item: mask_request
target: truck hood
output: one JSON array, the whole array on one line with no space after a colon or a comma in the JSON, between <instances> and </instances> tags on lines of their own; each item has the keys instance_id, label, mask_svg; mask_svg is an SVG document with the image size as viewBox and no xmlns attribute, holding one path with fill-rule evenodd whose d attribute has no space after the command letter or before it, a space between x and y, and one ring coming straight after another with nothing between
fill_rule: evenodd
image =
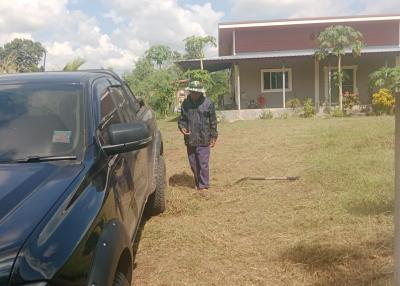
<instances>
[{"instance_id":1,"label":"truck hood","mask_svg":"<svg viewBox=\"0 0 400 286\"><path fill-rule=\"evenodd\" d=\"M62 194L83 169L83 165L77 164L64 165L60 162L54 162L50 163L3 164L0 165L0 286L5 285L14 260L19 250L30 234Z\"/></svg>"}]
</instances>

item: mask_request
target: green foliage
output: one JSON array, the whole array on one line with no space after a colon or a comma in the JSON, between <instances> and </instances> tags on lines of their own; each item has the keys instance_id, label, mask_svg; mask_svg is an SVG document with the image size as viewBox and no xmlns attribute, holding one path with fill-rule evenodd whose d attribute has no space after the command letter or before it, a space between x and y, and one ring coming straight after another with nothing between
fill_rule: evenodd
<instances>
[{"instance_id":1,"label":"green foliage","mask_svg":"<svg viewBox=\"0 0 400 286\"><path fill-rule=\"evenodd\" d=\"M337 56L342 56L346 54L346 49L351 49L354 56L360 56L362 48L364 45L362 33L349 26L338 25L334 25L327 28L319 34L317 41L318 47L315 54L319 60L325 59L329 54Z\"/></svg>"},{"instance_id":2,"label":"green foliage","mask_svg":"<svg viewBox=\"0 0 400 286\"><path fill-rule=\"evenodd\" d=\"M78 57L69 62L64 66L63 71L77 71L86 61L85 59Z\"/></svg>"},{"instance_id":3,"label":"green foliage","mask_svg":"<svg viewBox=\"0 0 400 286\"><path fill-rule=\"evenodd\" d=\"M333 84L335 87L339 87L341 82L348 80L349 76L349 75L343 72L343 69L340 73L337 71L333 72L332 75L332 80Z\"/></svg>"},{"instance_id":4,"label":"green foliage","mask_svg":"<svg viewBox=\"0 0 400 286\"><path fill-rule=\"evenodd\" d=\"M374 72L369 75L369 86L371 93L375 93L379 91L381 89L386 89L390 90L393 94L395 93L397 89L400 89L400 67L392 67L394 68L387 67L383 67L378 70Z\"/></svg>"},{"instance_id":5,"label":"green foliage","mask_svg":"<svg viewBox=\"0 0 400 286\"><path fill-rule=\"evenodd\" d=\"M5 57L0 60L0 73L16 73L17 71L16 59L16 55L17 54L13 53Z\"/></svg>"},{"instance_id":6,"label":"green foliage","mask_svg":"<svg viewBox=\"0 0 400 286\"><path fill-rule=\"evenodd\" d=\"M294 111L300 107L301 106L301 102L300 99L296 98L293 98L291 99L286 102L286 106L290 108Z\"/></svg>"},{"instance_id":7,"label":"green foliage","mask_svg":"<svg viewBox=\"0 0 400 286\"><path fill-rule=\"evenodd\" d=\"M13 60L16 68L16 72L34 72L39 71L38 65L44 56L46 51L42 44L38 42L33 42L32 40L24 39L15 39L10 42L5 44L3 48L0 51L0 62L4 63L8 61Z\"/></svg>"},{"instance_id":8,"label":"green foliage","mask_svg":"<svg viewBox=\"0 0 400 286\"><path fill-rule=\"evenodd\" d=\"M191 36L184 39L185 45L186 56L184 56L188 59L200 59L204 58L204 51L205 47L209 45L210 46L216 47L217 45L215 37L211 36L206 36L204 37L200 36Z\"/></svg>"},{"instance_id":9,"label":"green foliage","mask_svg":"<svg viewBox=\"0 0 400 286\"><path fill-rule=\"evenodd\" d=\"M344 113L339 107L335 107L330 110L330 115L333 117L344 117Z\"/></svg>"},{"instance_id":10,"label":"green foliage","mask_svg":"<svg viewBox=\"0 0 400 286\"><path fill-rule=\"evenodd\" d=\"M184 73L184 77L191 81L200 81L203 85L206 90L207 95L214 103L218 104L218 99L222 97L229 92L229 71L227 70L219 71L211 73L206 70L197 69L195 70L189 70Z\"/></svg>"},{"instance_id":11,"label":"green foliage","mask_svg":"<svg viewBox=\"0 0 400 286\"><path fill-rule=\"evenodd\" d=\"M145 54L147 58L157 65L160 70L162 66L166 61L171 61L174 55L173 51L168 46L162 45L156 45L151 47L147 50Z\"/></svg>"},{"instance_id":12,"label":"green foliage","mask_svg":"<svg viewBox=\"0 0 400 286\"><path fill-rule=\"evenodd\" d=\"M211 88L213 84L213 80L211 74L206 70L194 69L196 70L189 70L185 72L183 76L189 80L190 81L197 81L201 82L206 90L206 92Z\"/></svg>"},{"instance_id":13,"label":"green foliage","mask_svg":"<svg viewBox=\"0 0 400 286\"><path fill-rule=\"evenodd\" d=\"M304 102L303 109L303 117L308 118L313 117L315 113L314 106L313 102L311 98L307 98Z\"/></svg>"},{"instance_id":14,"label":"green foliage","mask_svg":"<svg viewBox=\"0 0 400 286\"><path fill-rule=\"evenodd\" d=\"M168 67L155 68L152 59L146 56L139 59L136 63L134 70L130 73L125 75L124 78L127 82L135 94L135 96L143 98L160 116L166 116L172 109L178 87L176 81L181 77L181 73L179 69L173 65Z\"/></svg>"},{"instance_id":15,"label":"green foliage","mask_svg":"<svg viewBox=\"0 0 400 286\"><path fill-rule=\"evenodd\" d=\"M264 111L260 114L259 118L263 120L273 119L273 117L274 117L272 112L269 110L265 111Z\"/></svg>"},{"instance_id":16,"label":"green foliage","mask_svg":"<svg viewBox=\"0 0 400 286\"><path fill-rule=\"evenodd\" d=\"M343 94L343 106L345 110L351 110L354 106L359 104L360 102L360 98L358 93L351 93L347 92Z\"/></svg>"},{"instance_id":17,"label":"green foliage","mask_svg":"<svg viewBox=\"0 0 400 286\"><path fill-rule=\"evenodd\" d=\"M374 112L378 115L387 114L391 114L393 111L395 103L395 98L392 94L390 90L386 89L380 89L378 92L373 94L372 99L372 105Z\"/></svg>"}]
</instances>

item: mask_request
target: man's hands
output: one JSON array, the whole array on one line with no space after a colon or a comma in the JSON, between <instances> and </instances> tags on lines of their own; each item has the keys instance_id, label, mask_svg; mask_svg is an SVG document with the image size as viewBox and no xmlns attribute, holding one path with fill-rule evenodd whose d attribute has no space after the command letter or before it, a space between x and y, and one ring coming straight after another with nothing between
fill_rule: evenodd
<instances>
[{"instance_id":1,"label":"man's hands","mask_svg":"<svg viewBox=\"0 0 400 286\"><path fill-rule=\"evenodd\" d=\"M181 128L180 130L183 135L189 135L192 133L189 131L185 128Z\"/></svg>"},{"instance_id":2,"label":"man's hands","mask_svg":"<svg viewBox=\"0 0 400 286\"><path fill-rule=\"evenodd\" d=\"M190 131L185 128L180 128L181 133L186 136L190 135L191 133ZM213 146L214 148L216 144L216 140L215 138L211 138L209 145L209 147L213 148Z\"/></svg>"},{"instance_id":3,"label":"man's hands","mask_svg":"<svg viewBox=\"0 0 400 286\"><path fill-rule=\"evenodd\" d=\"M214 138L213 137L210 141L209 145L212 149L214 147L216 143L216 139Z\"/></svg>"}]
</instances>

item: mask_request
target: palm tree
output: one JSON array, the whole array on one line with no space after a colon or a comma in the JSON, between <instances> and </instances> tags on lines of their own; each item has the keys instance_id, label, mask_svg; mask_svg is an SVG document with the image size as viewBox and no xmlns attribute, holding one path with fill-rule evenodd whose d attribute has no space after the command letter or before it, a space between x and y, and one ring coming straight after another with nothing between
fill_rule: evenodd
<instances>
[{"instance_id":1,"label":"palm tree","mask_svg":"<svg viewBox=\"0 0 400 286\"><path fill-rule=\"evenodd\" d=\"M337 25L326 28L319 36L317 40L318 44L318 48L316 49L315 54L318 60L322 60L331 54L338 57L338 73L339 101L339 107L341 111L343 108L343 97L342 84L343 80L342 65L342 58L350 49L354 57L355 56L360 56L362 49L365 45L363 41L363 37L361 33L355 29L348 26Z\"/></svg>"},{"instance_id":2,"label":"palm tree","mask_svg":"<svg viewBox=\"0 0 400 286\"><path fill-rule=\"evenodd\" d=\"M69 62L64 66L63 71L77 71L86 61L85 59L78 57Z\"/></svg>"}]
</instances>

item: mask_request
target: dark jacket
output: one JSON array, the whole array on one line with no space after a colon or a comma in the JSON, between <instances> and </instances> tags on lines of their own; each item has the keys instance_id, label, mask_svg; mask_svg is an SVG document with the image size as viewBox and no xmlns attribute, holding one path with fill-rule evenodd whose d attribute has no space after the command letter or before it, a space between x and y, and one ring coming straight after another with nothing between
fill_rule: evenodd
<instances>
[{"instance_id":1,"label":"dark jacket","mask_svg":"<svg viewBox=\"0 0 400 286\"><path fill-rule=\"evenodd\" d=\"M181 115L179 119L178 124L179 129L185 128L192 133L189 135L185 135L185 144L191 146L208 146L211 139L216 140L218 136L217 127L217 120L216 116L215 107L211 100L204 96L200 96L195 103L189 95L182 104Z\"/></svg>"}]
</instances>

